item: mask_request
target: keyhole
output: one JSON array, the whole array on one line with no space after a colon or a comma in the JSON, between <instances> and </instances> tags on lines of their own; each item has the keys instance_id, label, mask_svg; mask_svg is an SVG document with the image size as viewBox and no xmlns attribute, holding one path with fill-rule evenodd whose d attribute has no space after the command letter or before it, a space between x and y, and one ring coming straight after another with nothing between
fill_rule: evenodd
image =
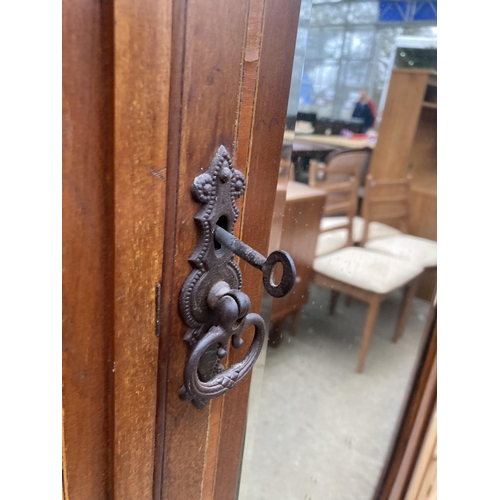
<instances>
[{"instance_id":1,"label":"keyhole","mask_svg":"<svg viewBox=\"0 0 500 500\"><path fill-rule=\"evenodd\" d=\"M227 217L225 216L221 216L217 222L216 225L223 228L223 229L227 231L228 223ZM214 247L216 251L220 250L221 249L221 245L215 238L215 231L214 233Z\"/></svg>"}]
</instances>

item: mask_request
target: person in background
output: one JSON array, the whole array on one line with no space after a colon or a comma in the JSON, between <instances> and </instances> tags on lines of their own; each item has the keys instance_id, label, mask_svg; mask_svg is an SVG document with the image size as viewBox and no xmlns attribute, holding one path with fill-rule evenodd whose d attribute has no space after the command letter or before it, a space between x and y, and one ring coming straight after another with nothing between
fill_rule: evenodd
<instances>
[{"instance_id":1,"label":"person in background","mask_svg":"<svg viewBox=\"0 0 500 500\"><path fill-rule=\"evenodd\" d=\"M369 99L367 94L365 90L360 91L360 97L358 102L357 102L352 115L352 118L359 118L363 119L362 133L366 133L368 129L372 127L375 121L376 114L376 110L375 105L372 100Z\"/></svg>"}]
</instances>

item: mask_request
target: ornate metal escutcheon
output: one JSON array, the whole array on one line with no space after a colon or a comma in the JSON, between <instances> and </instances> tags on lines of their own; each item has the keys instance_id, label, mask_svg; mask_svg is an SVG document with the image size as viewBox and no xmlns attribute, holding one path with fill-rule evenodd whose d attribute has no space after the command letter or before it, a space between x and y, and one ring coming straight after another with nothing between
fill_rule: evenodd
<instances>
[{"instance_id":1,"label":"ornate metal escutcheon","mask_svg":"<svg viewBox=\"0 0 500 500\"><path fill-rule=\"evenodd\" d=\"M184 374L184 384L180 392L181 398L191 402L201 410L210 399L222 395L237 384L250 372L262 349L265 337L265 322L258 314L250 313L250 302L248 296L242 292L242 277L240 268L234 260L235 254L263 272L264 287L273 297L282 297L292 289L296 275L293 260L285 251L275 251L266 258L236 238L233 234L235 224L240 213L235 200L244 194L246 184L244 175L234 168L230 155L224 146L220 146L207 171L195 178L192 187L192 196L202 207L195 217L198 234L197 245L189 260L193 269L183 285L180 297L180 313L184 321L190 328L183 339L192 347ZM252 326L256 329L253 340L243 361L225 369L221 362L227 356L229 340L236 349L243 345L242 335L247 328ZM281 282L276 284L273 279L275 267L279 262L283 268Z\"/></svg>"}]
</instances>

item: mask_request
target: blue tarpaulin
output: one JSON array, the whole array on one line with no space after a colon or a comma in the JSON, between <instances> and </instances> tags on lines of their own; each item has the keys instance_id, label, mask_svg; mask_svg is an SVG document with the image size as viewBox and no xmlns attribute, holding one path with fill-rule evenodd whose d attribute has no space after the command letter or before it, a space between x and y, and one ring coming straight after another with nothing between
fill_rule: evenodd
<instances>
[{"instance_id":1,"label":"blue tarpaulin","mask_svg":"<svg viewBox=\"0 0 500 500\"><path fill-rule=\"evenodd\" d=\"M395 22L428 21L437 20L437 1L379 1L379 22Z\"/></svg>"}]
</instances>

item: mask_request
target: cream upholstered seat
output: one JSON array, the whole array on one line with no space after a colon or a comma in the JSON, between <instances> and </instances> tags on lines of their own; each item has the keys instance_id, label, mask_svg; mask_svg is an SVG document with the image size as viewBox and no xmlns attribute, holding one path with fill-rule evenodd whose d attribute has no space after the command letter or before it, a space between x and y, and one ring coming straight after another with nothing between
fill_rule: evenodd
<instances>
[{"instance_id":1,"label":"cream upholstered seat","mask_svg":"<svg viewBox=\"0 0 500 500\"><path fill-rule=\"evenodd\" d=\"M367 240L369 241L375 239L388 237L402 234L401 231L388 225L375 221L369 223ZM320 224L320 231L328 231L337 227L347 224L348 217L344 216L339 216L335 217L323 217ZM352 220L352 230L353 242L358 243L362 240L365 221L362 217L356 216Z\"/></svg>"},{"instance_id":2,"label":"cream upholstered seat","mask_svg":"<svg viewBox=\"0 0 500 500\"><path fill-rule=\"evenodd\" d=\"M334 216L332 217L323 217L320 222L320 231L328 231L337 228L337 227L346 225L348 223L349 217L345 216ZM353 224L355 219L357 217L353 217Z\"/></svg>"},{"instance_id":3,"label":"cream upholstered seat","mask_svg":"<svg viewBox=\"0 0 500 500\"><path fill-rule=\"evenodd\" d=\"M394 336L395 341L402 335L411 306L411 303L418 277L423 271L423 267L413 262L379 252L353 246L353 222L357 207L357 192L359 185L359 169L354 165L338 166L330 165L331 174L340 175L338 180L327 185L331 196L324 209L327 216L334 216L323 222L323 230L327 224L326 231L321 233L317 242L313 281L317 285L331 290L330 312L333 313L338 296L342 293L366 302L369 306L365 322L358 361L357 371L362 373L365 360L381 302L392 291L401 287L406 288ZM365 243L369 228L378 226L365 227L362 218L361 235Z\"/></svg>"},{"instance_id":4,"label":"cream upholstered seat","mask_svg":"<svg viewBox=\"0 0 500 500\"><path fill-rule=\"evenodd\" d=\"M421 265L424 267L435 267L437 264L437 243L434 241L410 235L402 234L396 236L379 239L367 242L365 248L407 260L410 262Z\"/></svg>"},{"instance_id":5,"label":"cream upholstered seat","mask_svg":"<svg viewBox=\"0 0 500 500\"><path fill-rule=\"evenodd\" d=\"M315 256L317 257L332 253L346 246L348 242L348 229L339 229L323 233L321 233L318 237Z\"/></svg>"},{"instance_id":6,"label":"cream upholstered seat","mask_svg":"<svg viewBox=\"0 0 500 500\"><path fill-rule=\"evenodd\" d=\"M407 234L410 224L409 218L410 212L409 200L411 177L400 179L376 180L369 174L366 180L366 189L363 207L363 215L366 220L371 221L382 218L387 219L398 220L405 234L394 235L370 240L368 235L364 234L360 244L368 249L407 260L427 268L433 268L437 266L437 242L431 240Z\"/></svg>"},{"instance_id":7,"label":"cream upholstered seat","mask_svg":"<svg viewBox=\"0 0 500 500\"><path fill-rule=\"evenodd\" d=\"M329 254L317 257L314 262L313 267L316 272L328 277L359 288L379 294L386 294L405 285L416 277L423 271L423 267L415 263L380 253L357 247L347 247Z\"/></svg>"}]
</instances>

